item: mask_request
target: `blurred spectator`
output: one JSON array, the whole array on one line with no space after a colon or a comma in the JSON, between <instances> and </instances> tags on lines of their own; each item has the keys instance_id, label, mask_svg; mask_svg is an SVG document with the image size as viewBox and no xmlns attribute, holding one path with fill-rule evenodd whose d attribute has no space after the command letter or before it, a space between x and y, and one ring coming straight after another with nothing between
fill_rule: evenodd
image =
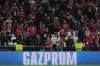
<instances>
[{"instance_id":1,"label":"blurred spectator","mask_svg":"<svg viewBox=\"0 0 100 66\"><path fill-rule=\"evenodd\" d=\"M93 32L92 39L93 37L94 46L99 46L99 42L98 44L99 40L99 36L97 31L95 32Z\"/></svg>"},{"instance_id":2,"label":"blurred spectator","mask_svg":"<svg viewBox=\"0 0 100 66\"><path fill-rule=\"evenodd\" d=\"M26 46L34 46L34 40L30 33L29 33L27 38L26 39Z\"/></svg>"},{"instance_id":3,"label":"blurred spectator","mask_svg":"<svg viewBox=\"0 0 100 66\"><path fill-rule=\"evenodd\" d=\"M20 27L19 26L16 30L16 32L15 32L17 40L19 40L22 35L22 34L24 31L25 30Z\"/></svg>"},{"instance_id":4,"label":"blurred spectator","mask_svg":"<svg viewBox=\"0 0 100 66\"><path fill-rule=\"evenodd\" d=\"M59 44L58 46L63 47L64 47L65 40L64 40L61 38L60 37Z\"/></svg>"},{"instance_id":5,"label":"blurred spectator","mask_svg":"<svg viewBox=\"0 0 100 66\"><path fill-rule=\"evenodd\" d=\"M74 41L72 37L70 35L66 41L66 46L69 47L73 47L74 45Z\"/></svg>"},{"instance_id":6,"label":"blurred spectator","mask_svg":"<svg viewBox=\"0 0 100 66\"><path fill-rule=\"evenodd\" d=\"M27 40L29 33L27 28L23 33L23 42L26 47L27 44Z\"/></svg>"},{"instance_id":7,"label":"blurred spectator","mask_svg":"<svg viewBox=\"0 0 100 66\"><path fill-rule=\"evenodd\" d=\"M60 23L57 16L56 18L55 16L54 21L55 32L58 32L60 28Z\"/></svg>"},{"instance_id":8,"label":"blurred spectator","mask_svg":"<svg viewBox=\"0 0 100 66\"><path fill-rule=\"evenodd\" d=\"M78 39L82 42L83 42L84 36L84 28L80 28L78 32Z\"/></svg>"},{"instance_id":9,"label":"blurred spectator","mask_svg":"<svg viewBox=\"0 0 100 66\"><path fill-rule=\"evenodd\" d=\"M47 47L51 47L53 43L51 39L49 38L51 37L47 37L46 41L45 42L45 46Z\"/></svg>"},{"instance_id":10,"label":"blurred spectator","mask_svg":"<svg viewBox=\"0 0 100 66\"><path fill-rule=\"evenodd\" d=\"M69 26L64 19L62 26L61 26L65 33L68 32Z\"/></svg>"},{"instance_id":11,"label":"blurred spectator","mask_svg":"<svg viewBox=\"0 0 100 66\"><path fill-rule=\"evenodd\" d=\"M43 47L43 42L40 37L40 35L37 35L37 36L34 41L34 46L41 47Z\"/></svg>"},{"instance_id":12,"label":"blurred spectator","mask_svg":"<svg viewBox=\"0 0 100 66\"><path fill-rule=\"evenodd\" d=\"M24 20L26 17L25 11L22 9L19 11L19 16Z\"/></svg>"},{"instance_id":13,"label":"blurred spectator","mask_svg":"<svg viewBox=\"0 0 100 66\"><path fill-rule=\"evenodd\" d=\"M34 26L30 26L28 29L29 32L32 37L35 38L36 36L36 27Z\"/></svg>"},{"instance_id":14,"label":"blurred spectator","mask_svg":"<svg viewBox=\"0 0 100 66\"><path fill-rule=\"evenodd\" d=\"M91 32L87 26L84 32L84 37L89 38L91 34Z\"/></svg>"},{"instance_id":15,"label":"blurred spectator","mask_svg":"<svg viewBox=\"0 0 100 66\"><path fill-rule=\"evenodd\" d=\"M11 14L14 16L16 16L18 11L19 11L18 6L16 4L15 2L11 8Z\"/></svg>"},{"instance_id":16,"label":"blurred spectator","mask_svg":"<svg viewBox=\"0 0 100 66\"><path fill-rule=\"evenodd\" d=\"M66 34L63 29L60 29L60 38L64 40L65 40Z\"/></svg>"},{"instance_id":17,"label":"blurred spectator","mask_svg":"<svg viewBox=\"0 0 100 66\"><path fill-rule=\"evenodd\" d=\"M83 44L79 39L75 45L75 47L76 51L82 51L83 47Z\"/></svg>"},{"instance_id":18,"label":"blurred spectator","mask_svg":"<svg viewBox=\"0 0 100 66\"><path fill-rule=\"evenodd\" d=\"M15 50L18 51L23 51L23 46L19 41L16 45Z\"/></svg>"},{"instance_id":19,"label":"blurred spectator","mask_svg":"<svg viewBox=\"0 0 100 66\"><path fill-rule=\"evenodd\" d=\"M100 32L100 19L98 19L97 22L97 31Z\"/></svg>"}]
</instances>

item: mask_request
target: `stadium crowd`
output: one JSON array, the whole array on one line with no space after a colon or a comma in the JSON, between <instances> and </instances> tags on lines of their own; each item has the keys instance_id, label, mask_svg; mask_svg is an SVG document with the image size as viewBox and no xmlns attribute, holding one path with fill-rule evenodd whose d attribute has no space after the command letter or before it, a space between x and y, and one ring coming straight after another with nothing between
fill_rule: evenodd
<instances>
[{"instance_id":1,"label":"stadium crowd","mask_svg":"<svg viewBox=\"0 0 100 66\"><path fill-rule=\"evenodd\" d=\"M76 35L78 37L78 41L79 39L84 45L86 47L96 46L96 47L100 46L99 36L98 32L100 31L100 4L99 0L0 0L0 34L1 46L9 46L9 42L11 42L11 38L13 33L16 37L16 40L12 41L14 42L14 41L22 43L25 46L33 46L46 47L50 47L50 46L55 44L51 39L53 33L58 39L60 36L60 40L56 43L59 47L63 47L65 42L67 47L69 46L73 47L75 43L74 39ZM64 39L67 37L68 37L68 39Z\"/></svg>"}]
</instances>

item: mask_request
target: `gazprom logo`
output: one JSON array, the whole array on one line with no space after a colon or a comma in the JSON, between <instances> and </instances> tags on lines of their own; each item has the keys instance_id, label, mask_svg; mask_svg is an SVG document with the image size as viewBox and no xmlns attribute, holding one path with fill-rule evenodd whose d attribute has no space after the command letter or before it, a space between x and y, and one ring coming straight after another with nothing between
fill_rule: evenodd
<instances>
[{"instance_id":1,"label":"gazprom logo","mask_svg":"<svg viewBox=\"0 0 100 66\"><path fill-rule=\"evenodd\" d=\"M24 52L23 55L23 64L26 65L49 65L47 64L52 65L77 65L77 52Z\"/></svg>"}]
</instances>

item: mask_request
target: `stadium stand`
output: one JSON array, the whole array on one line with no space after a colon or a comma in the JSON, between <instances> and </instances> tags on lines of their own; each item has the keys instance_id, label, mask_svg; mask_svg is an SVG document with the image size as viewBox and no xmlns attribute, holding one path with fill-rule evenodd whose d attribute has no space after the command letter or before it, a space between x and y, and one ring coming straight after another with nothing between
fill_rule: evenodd
<instances>
[{"instance_id":1,"label":"stadium stand","mask_svg":"<svg viewBox=\"0 0 100 66\"><path fill-rule=\"evenodd\" d=\"M8 50L13 51L15 51L15 46L19 40L24 47L23 50L26 51L39 51L43 50L62 51L75 51L75 49L74 47L77 42L77 40L80 40L84 45L83 51L98 51L100 47L100 38L99 40L100 34L99 35L100 29L100 0L0 0L0 51L4 50L4 51Z\"/></svg>"}]
</instances>

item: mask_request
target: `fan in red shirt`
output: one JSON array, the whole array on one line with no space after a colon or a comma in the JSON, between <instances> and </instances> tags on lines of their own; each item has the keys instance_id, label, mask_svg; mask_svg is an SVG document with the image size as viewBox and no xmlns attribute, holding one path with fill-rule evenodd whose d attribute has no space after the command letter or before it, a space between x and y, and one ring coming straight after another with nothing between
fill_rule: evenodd
<instances>
[{"instance_id":1,"label":"fan in red shirt","mask_svg":"<svg viewBox=\"0 0 100 66\"><path fill-rule=\"evenodd\" d=\"M70 26L66 23L65 19L62 25L62 28L66 34L67 30L68 32L69 27Z\"/></svg>"},{"instance_id":2,"label":"fan in red shirt","mask_svg":"<svg viewBox=\"0 0 100 66\"><path fill-rule=\"evenodd\" d=\"M14 31L14 33L17 28L18 27L20 26L20 22L19 24L17 21L16 19L12 25L12 27Z\"/></svg>"},{"instance_id":3,"label":"fan in red shirt","mask_svg":"<svg viewBox=\"0 0 100 66\"><path fill-rule=\"evenodd\" d=\"M58 32L60 27L60 20L59 22L58 17L55 17L53 21L54 23L55 31Z\"/></svg>"},{"instance_id":4,"label":"fan in red shirt","mask_svg":"<svg viewBox=\"0 0 100 66\"><path fill-rule=\"evenodd\" d=\"M97 24L94 22L95 23L91 23L91 31L96 31L97 27Z\"/></svg>"},{"instance_id":5,"label":"fan in red shirt","mask_svg":"<svg viewBox=\"0 0 100 66\"><path fill-rule=\"evenodd\" d=\"M32 19L33 23L36 18L36 16L32 11L30 15L29 13L29 18Z\"/></svg>"},{"instance_id":6,"label":"fan in red shirt","mask_svg":"<svg viewBox=\"0 0 100 66\"><path fill-rule=\"evenodd\" d=\"M87 49L90 48L91 44L90 43L90 39L88 38L84 38L84 45Z\"/></svg>"},{"instance_id":7,"label":"fan in red shirt","mask_svg":"<svg viewBox=\"0 0 100 66\"><path fill-rule=\"evenodd\" d=\"M40 34L44 34L46 27L45 29L45 25L41 25L40 28Z\"/></svg>"},{"instance_id":8,"label":"fan in red shirt","mask_svg":"<svg viewBox=\"0 0 100 66\"><path fill-rule=\"evenodd\" d=\"M6 23L4 22L1 26L1 30L6 30Z\"/></svg>"},{"instance_id":9,"label":"fan in red shirt","mask_svg":"<svg viewBox=\"0 0 100 66\"><path fill-rule=\"evenodd\" d=\"M15 35L16 33L16 37L22 36L21 35L24 31L25 30L20 27L19 26L16 30Z\"/></svg>"},{"instance_id":10,"label":"fan in red shirt","mask_svg":"<svg viewBox=\"0 0 100 66\"><path fill-rule=\"evenodd\" d=\"M89 38L91 34L91 32L87 26L86 29L84 32L84 37L85 37Z\"/></svg>"},{"instance_id":11,"label":"fan in red shirt","mask_svg":"<svg viewBox=\"0 0 100 66\"><path fill-rule=\"evenodd\" d=\"M93 36L92 36L94 44L94 46L98 46L99 38L98 32L96 31L97 32L93 32Z\"/></svg>"},{"instance_id":12,"label":"fan in red shirt","mask_svg":"<svg viewBox=\"0 0 100 66\"><path fill-rule=\"evenodd\" d=\"M51 39L49 38L51 37L47 37L46 42L45 40L45 45L46 47L50 47L53 43Z\"/></svg>"},{"instance_id":13,"label":"fan in red shirt","mask_svg":"<svg viewBox=\"0 0 100 66\"><path fill-rule=\"evenodd\" d=\"M19 12L20 17L24 20L26 16L25 13L25 12L22 8Z\"/></svg>"},{"instance_id":14,"label":"fan in red shirt","mask_svg":"<svg viewBox=\"0 0 100 66\"><path fill-rule=\"evenodd\" d=\"M60 38L64 40L66 36L66 34L62 28L60 31Z\"/></svg>"},{"instance_id":15,"label":"fan in red shirt","mask_svg":"<svg viewBox=\"0 0 100 66\"><path fill-rule=\"evenodd\" d=\"M31 25L28 29L29 32L32 37L36 37L36 27L32 26Z\"/></svg>"}]
</instances>

